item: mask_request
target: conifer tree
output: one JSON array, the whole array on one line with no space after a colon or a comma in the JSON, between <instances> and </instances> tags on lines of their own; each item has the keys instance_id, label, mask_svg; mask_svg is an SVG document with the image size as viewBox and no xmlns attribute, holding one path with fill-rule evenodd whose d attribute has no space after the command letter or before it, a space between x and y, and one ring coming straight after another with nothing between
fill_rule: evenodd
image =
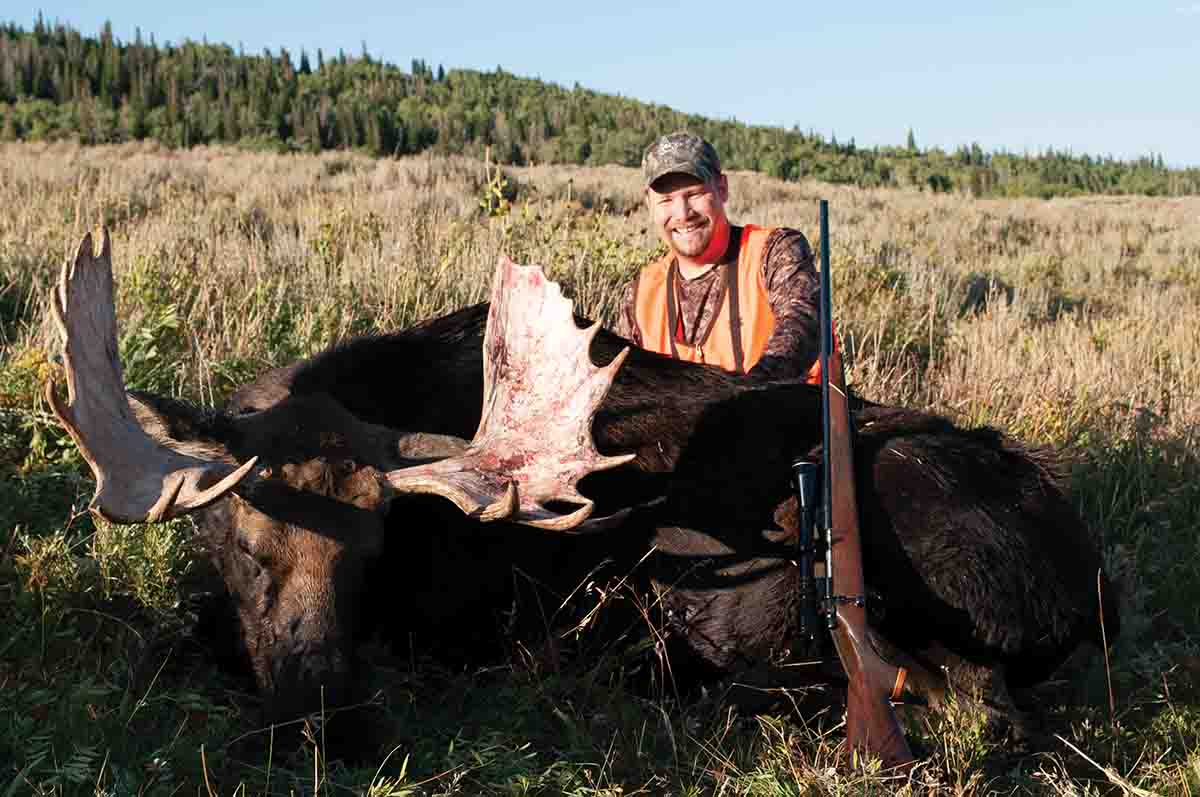
<instances>
[{"instance_id":1,"label":"conifer tree","mask_svg":"<svg viewBox=\"0 0 1200 797\"><path fill-rule=\"evenodd\" d=\"M1200 193L1200 169L1169 169L1159 151L1130 162L1049 150L1033 156L986 152L976 142L948 153L935 148L921 152L910 126L904 147L859 148L852 136L845 145L795 125L790 129L751 126L729 120L711 120L584 89L578 83L571 89L516 76L497 65L494 71L450 70L414 57L411 73L371 57L364 46L361 57L351 58L341 51L327 63L317 48L315 72L304 49L295 68L287 49L248 56L242 49L202 41L160 46L137 31L132 45L118 43L109 24L92 37L40 17L30 33L11 23L0 27L0 135L9 138L78 138L88 143L151 137L177 146L249 140L282 148L361 148L384 157L428 150L479 155L488 145L497 161L515 163L527 160L637 165L646 142L665 131L687 127L711 140L729 169L761 169L788 180L810 177L865 186L908 185L980 195L1052 195L1085 192Z\"/></svg>"}]
</instances>

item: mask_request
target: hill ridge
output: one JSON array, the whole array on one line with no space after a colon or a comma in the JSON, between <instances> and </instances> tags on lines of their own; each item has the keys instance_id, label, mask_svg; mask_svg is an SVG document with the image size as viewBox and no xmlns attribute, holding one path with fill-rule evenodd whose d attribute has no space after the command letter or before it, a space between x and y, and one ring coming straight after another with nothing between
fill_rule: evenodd
<instances>
[{"instance_id":1,"label":"hill ridge","mask_svg":"<svg viewBox=\"0 0 1200 797\"><path fill-rule=\"evenodd\" d=\"M499 67L493 72L436 67L414 58L408 71L362 53L356 57L301 51L296 61L287 49L252 56L226 45L188 39L178 45L116 40L107 22L98 35L89 37L62 23L49 24L40 17L30 31L12 23L0 25L0 141L75 138L86 144L151 138L179 148L204 143L234 143L245 147L303 151L354 149L384 157L431 150L489 156L502 163L638 164L645 144L661 133L685 127L705 136L718 148L726 168L754 170L789 180L814 179L863 187L912 186L935 192L956 192L979 196L1056 196L1086 194L1184 195L1200 193L1200 168L1170 169L1157 154L1131 161L1048 150L1036 155L984 151L975 143L952 152L919 149L910 131L906 146L863 148L808 132L705 117L626 97L512 74Z\"/></svg>"}]
</instances>

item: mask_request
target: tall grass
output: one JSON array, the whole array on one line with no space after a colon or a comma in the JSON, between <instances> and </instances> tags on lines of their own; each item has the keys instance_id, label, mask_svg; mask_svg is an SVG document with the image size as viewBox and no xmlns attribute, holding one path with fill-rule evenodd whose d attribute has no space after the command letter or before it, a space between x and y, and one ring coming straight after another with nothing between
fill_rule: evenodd
<instances>
[{"instance_id":1,"label":"tall grass","mask_svg":"<svg viewBox=\"0 0 1200 797\"><path fill-rule=\"evenodd\" d=\"M752 174L731 174L732 218L801 228L815 242L816 198L832 200L834 301L856 388L871 399L930 408L968 424L988 423L1069 455L1078 505L1100 538L1110 570L1121 579L1125 627L1107 674L1101 662L1079 663L1034 696L1047 710L1049 729L1105 767L1100 769L1058 740L1019 754L991 735L969 700L935 716L914 712L905 722L928 756L911 782L896 782L838 752L834 714L738 716L715 691L699 701L649 700L622 686L622 665L598 653L589 663L554 672L527 651L498 673L442 672L432 662L376 656L381 709L395 731L363 770L323 759L319 732L300 745L276 750L265 732L254 755L229 742L253 728L254 702L241 683L217 674L190 639L190 623L207 581L188 539L189 522L124 529L96 525L84 510L91 487L76 453L40 401L40 385L58 366L44 306L51 279L86 227L103 223L113 230L123 360L129 385L214 403L262 370L317 351L341 336L399 327L485 298L497 255L544 264L586 314L612 322L622 285L659 247L642 205L637 171L617 168L497 167L463 158L371 159L346 153L290 156L202 148L181 153L143 144L89 149L54 143L0 148L0 578L0 759L0 793L312 793L826 794L920 792L1077 794L1138 789L1184 794L1200 787L1200 563L1196 532L1200 524L1200 199L1090 198L1006 201L777 181Z\"/></svg>"}]
</instances>

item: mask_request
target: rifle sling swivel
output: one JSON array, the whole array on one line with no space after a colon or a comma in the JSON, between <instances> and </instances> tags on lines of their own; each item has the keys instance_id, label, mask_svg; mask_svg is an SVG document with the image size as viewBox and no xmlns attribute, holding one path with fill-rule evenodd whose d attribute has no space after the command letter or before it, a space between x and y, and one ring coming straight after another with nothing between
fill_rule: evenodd
<instances>
[{"instance_id":1,"label":"rifle sling swivel","mask_svg":"<svg viewBox=\"0 0 1200 797\"><path fill-rule=\"evenodd\" d=\"M825 611L835 605L852 605L856 607L866 607L870 600L878 601L881 599L879 594L873 592L866 595L825 595L828 581L826 577L820 576L814 578L812 582L815 594L819 595L821 602L827 604Z\"/></svg>"}]
</instances>

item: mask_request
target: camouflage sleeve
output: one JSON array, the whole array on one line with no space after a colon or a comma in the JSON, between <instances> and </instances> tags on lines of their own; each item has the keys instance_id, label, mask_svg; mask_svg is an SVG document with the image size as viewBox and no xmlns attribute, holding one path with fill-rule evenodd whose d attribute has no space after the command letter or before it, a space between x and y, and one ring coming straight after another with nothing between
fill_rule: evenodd
<instances>
[{"instance_id":1,"label":"camouflage sleeve","mask_svg":"<svg viewBox=\"0 0 1200 797\"><path fill-rule=\"evenodd\" d=\"M749 375L761 379L789 379L804 376L819 355L820 340L819 323L819 284L812 250L804 235L796 230L781 228L771 234L764 247L763 276L769 303L775 316L775 328L758 363L750 370Z\"/></svg>"},{"instance_id":2,"label":"camouflage sleeve","mask_svg":"<svg viewBox=\"0 0 1200 797\"><path fill-rule=\"evenodd\" d=\"M633 342L641 348L642 344L642 337L635 318L635 307L636 289L639 276L635 276L624 288L618 312L618 316L614 330L619 335Z\"/></svg>"}]
</instances>

